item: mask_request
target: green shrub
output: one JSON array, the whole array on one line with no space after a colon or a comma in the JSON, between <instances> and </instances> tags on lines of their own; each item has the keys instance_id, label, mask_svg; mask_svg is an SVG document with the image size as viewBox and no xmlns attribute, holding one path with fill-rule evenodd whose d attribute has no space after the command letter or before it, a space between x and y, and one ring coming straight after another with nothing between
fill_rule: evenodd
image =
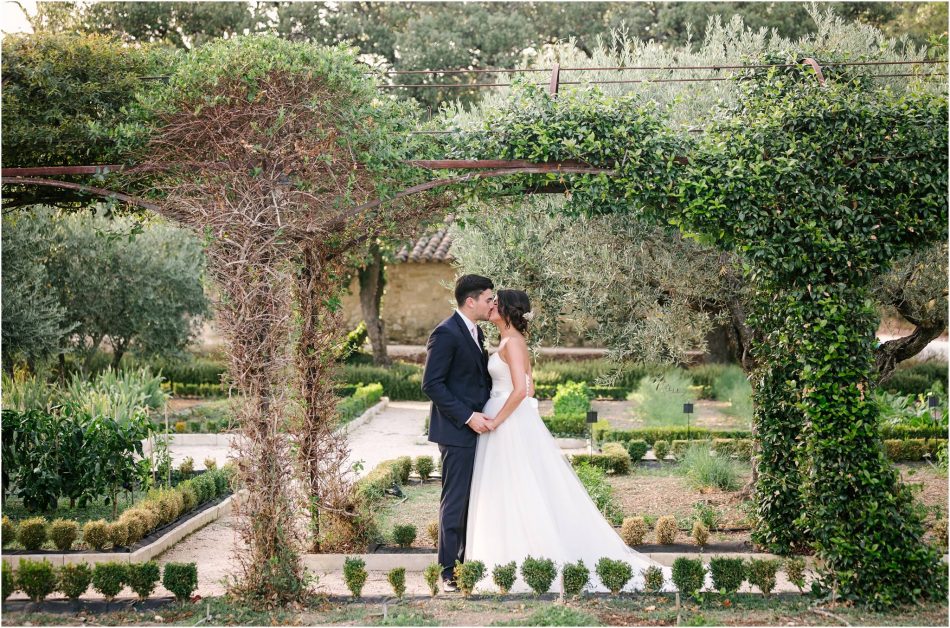
<instances>
[{"instance_id":1,"label":"green shrub","mask_svg":"<svg viewBox=\"0 0 950 628\"><path fill-rule=\"evenodd\" d=\"M210 473L215 483L216 490L215 495L216 497L220 497L230 492L235 471L233 466L230 463L225 465L219 470Z\"/></svg>"},{"instance_id":2,"label":"green shrub","mask_svg":"<svg viewBox=\"0 0 950 628\"><path fill-rule=\"evenodd\" d=\"M672 568L672 580L674 584L680 592L685 595L692 595L701 590L704 584L705 572L705 567L700 559L691 559L683 557L675 558Z\"/></svg>"},{"instance_id":3,"label":"green shrub","mask_svg":"<svg viewBox=\"0 0 950 628\"><path fill-rule=\"evenodd\" d=\"M206 457L203 462L206 472L214 472L217 468L217 460L213 457Z\"/></svg>"},{"instance_id":4,"label":"green shrub","mask_svg":"<svg viewBox=\"0 0 950 628\"><path fill-rule=\"evenodd\" d=\"M179 421L174 424L174 431L179 434L184 434L187 430L187 425L185 421Z\"/></svg>"},{"instance_id":5,"label":"green shrub","mask_svg":"<svg viewBox=\"0 0 950 628\"><path fill-rule=\"evenodd\" d=\"M434 547L438 548L439 530L439 522L436 520L429 522L427 526L427 532L429 537L432 542Z\"/></svg>"},{"instance_id":6,"label":"green shrub","mask_svg":"<svg viewBox=\"0 0 950 628\"><path fill-rule=\"evenodd\" d=\"M418 456L415 461L415 470L423 481L427 480L434 469L434 462L432 456Z\"/></svg>"},{"instance_id":7,"label":"green shrub","mask_svg":"<svg viewBox=\"0 0 950 628\"><path fill-rule=\"evenodd\" d=\"M624 561L620 560L613 560L606 557L601 557L596 564L595 570L603 585L607 588L614 594L619 593L630 580L633 575L632 567Z\"/></svg>"},{"instance_id":8,"label":"green shrub","mask_svg":"<svg viewBox=\"0 0 950 628\"><path fill-rule=\"evenodd\" d=\"M18 585L16 581L16 577L11 565L5 561L0 561L2 564L2 572L0 572L0 595L2 595L2 601L6 601L8 597L18 590Z\"/></svg>"},{"instance_id":9,"label":"green shrub","mask_svg":"<svg viewBox=\"0 0 950 628\"><path fill-rule=\"evenodd\" d=\"M107 536L114 547L128 547L130 539L128 521L121 519L107 524Z\"/></svg>"},{"instance_id":10,"label":"green shrub","mask_svg":"<svg viewBox=\"0 0 950 628\"><path fill-rule=\"evenodd\" d=\"M401 484L403 485L407 484L413 467L411 456L401 456L396 459L399 476Z\"/></svg>"},{"instance_id":11,"label":"green shrub","mask_svg":"<svg viewBox=\"0 0 950 628\"><path fill-rule=\"evenodd\" d=\"M694 503L693 508L696 519L704 524L710 530L717 528L721 517L720 512L713 506L701 501Z\"/></svg>"},{"instance_id":12,"label":"green shrub","mask_svg":"<svg viewBox=\"0 0 950 628\"><path fill-rule=\"evenodd\" d=\"M632 464L638 464L649 449L649 446L645 440L639 439L631 440L626 443L626 449L630 457Z\"/></svg>"},{"instance_id":13,"label":"green shrub","mask_svg":"<svg viewBox=\"0 0 950 628\"><path fill-rule=\"evenodd\" d=\"M577 475L600 512L608 519L612 525L621 525L623 517L623 513L614 496L612 487L607 481L604 471L591 465L582 463L575 468Z\"/></svg>"},{"instance_id":14,"label":"green shrub","mask_svg":"<svg viewBox=\"0 0 950 628\"><path fill-rule=\"evenodd\" d=\"M394 541L401 547L405 548L410 547L417 537L417 529L413 524L394 525L393 534Z\"/></svg>"},{"instance_id":15,"label":"green shrub","mask_svg":"<svg viewBox=\"0 0 950 628\"><path fill-rule=\"evenodd\" d=\"M713 455L706 444L693 444L686 450L681 462L680 469L686 476L691 485L700 488L713 486L725 491L736 490L739 486L738 477L739 473L734 462L728 458Z\"/></svg>"},{"instance_id":16,"label":"green shrub","mask_svg":"<svg viewBox=\"0 0 950 628\"><path fill-rule=\"evenodd\" d=\"M431 563L426 568L423 573L424 580L429 588L431 595L434 597L438 595L440 583L442 568L441 564L437 563Z\"/></svg>"},{"instance_id":17,"label":"green shrub","mask_svg":"<svg viewBox=\"0 0 950 628\"><path fill-rule=\"evenodd\" d=\"M805 560L801 557L791 557L784 560L784 570L789 581L798 588L799 592L802 593L805 585Z\"/></svg>"},{"instance_id":18,"label":"green shrub","mask_svg":"<svg viewBox=\"0 0 950 628\"><path fill-rule=\"evenodd\" d=\"M629 518L624 518L621 528L620 536L628 546L632 547L642 544L648 528L643 517L631 517Z\"/></svg>"},{"instance_id":19,"label":"green shrub","mask_svg":"<svg viewBox=\"0 0 950 628\"><path fill-rule=\"evenodd\" d=\"M933 537L935 547L945 553L948 546L948 522L947 518L940 516L931 525L931 533Z\"/></svg>"},{"instance_id":20,"label":"green shrub","mask_svg":"<svg viewBox=\"0 0 950 628\"><path fill-rule=\"evenodd\" d=\"M16 526L5 514L2 518L2 531L0 531L0 538L2 538L2 547L6 547L10 543L14 541L16 536Z\"/></svg>"},{"instance_id":21,"label":"green shrub","mask_svg":"<svg viewBox=\"0 0 950 628\"><path fill-rule=\"evenodd\" d=\"M581 559L574 563L568 563L563 566L562 571L562 575L565 595L576 596L580 595L589 582L590 576L590 571Z\"/></svg>"},{"instance_id":22,"label":"green shrub","mask_svg":"<svg viewBox=\"0 0 950 628\"><path fill-rule=\"evenodd\" d=\"M700 396L704 399L716 399L714 389L716 381L720 378L723 372L728 366L724 364L712 363L694 366L688 369L689 375L694 385L700 387Z\"/></svg>"},{"instance_id":23,"label":"green shrub","mask_svg":"<svg viewBox=\"0 0 950 628\"><path fill-rule=\"evenodd\" d=\"M344 568L343 572L345 584L350 591L354 598L359 598L368 576L365 566L365 561L358 558L346 557L344 563Z\"/></svg>"},{"instance_id":24,"label":"green shrub","mask_svg":"<svg viewBox=\"0 0 950 628\"><path fill-rule=\"evenodd\" d=\"M384 394L393 400L418 401L430 401L421 389L422 369L420 365L397 362L389 367L382 367L363 365L344 365L336 371L340 382L352 385L362 384L366 382L377 382L381 384Z\"/></svg>"},{"instance_id":25,"label":"green shrub","mask_svg":"<svg viewBox=\"0 0 950 628\"><path fill-rule=\"evenodd\" d=\"M183 459L179 466L179 471L183 479L189 479L194 472L194 461L192 457L188 456ZM197 422L190 422L193 423L199 423ZM200 423L199 428L200 430Z\"/></svg>"},{"instance_id":26,"label":"green shrub","mask_svg":"<svg viewBox=\"0 0 950 628\"><path fill-rule=\"evenodd\" d=\"M141 563L129 563L127 570L127 584L138 596L140 600L145 600L151 595L157 585L160 578L160 571L158 563L151 561Z\"/></svg>"},{"instance_id":27,"label":"green shrub","mask_svg":"<svg viewBox=\"0 0 950 628\"><path fill-rule=\"evenodd\" d=\"M52 564L46 560L32 561L34 560L25 559L20 561L17 571L16 580L18 588L22 591L35 603L41 602L50 594L56 590L56 576Z\"/></svg>"},{"instance_id":28,"label":"green shrub","mask_svg":"<svg viewBox=\"0 0 950 628\"><path fill-rule=\"evenodd\" d=\"M698 547L703 547L708 543L709 537L709 531L708 527L700 521L694 521L692 532L692 537Z\"/></svg>"},{"instance_id":29,"label":"green shrub","mask_svg":"<svg viewBox=\"0 0 950 628\"><path fill-rule=\"evenodd\" d=\"M21 521L18 526L17 531L17 539L24 548L31 551L40 549L47 539L47 522L45 518L41 517L33 517Z\"/></svg>"},{"instance_id":30,"label":"green shrub","mask_svg":"<svg viewBox=\"0 0 950 628\"><path fill-rule=\"evenodd\" d=\"M643 570L642 573L644 580L644 590L649 593L657 593L661 591L665 583L665 576L663 570L658 566L651 566Z\"/></svg>"},{"instance_id":31,"label":"green shrub","mask_svg":"<svg viewBox=\"0 0 950 628\"><path fill-rule=\"evenodd\" d=\"M203 429L205 433L213 434L219 432L219 425L217 421L212 419L209 419L204 422Z\"/></svg>"},{"instance_id":32,"label":"green shrub","mask_svg":"<svg viewBox=\"0 0 950 628\"><path fill-rule=\"evenodd\" d=\"M190 599L191 595L197 587L198 581L196 563L166 563L164 567L162 579L162 585L168 590L173 593L178 601L182 603Z\"/></svg>"},{"instance_id":33,"label":"green shrub","mask_svg":"<svg viewBox=\"0 0 950 628\"><path fill-rule=\"evenodd\" d=\"M601 446L601 453L611 461L610 467L610 471L618 475L625 475L629 473L632 461L630 455L622 443L610 442Z\"/></svg>"},{"instance_id":34,"label":"green shrub","mask_svg":"<svg viewBox=\"0 0 950 628\"><path fill-rule=\"evenodd\" d=\"M658 519L655 526L655 531L657 543L667 545L674 543L678 530L675 517L671 516L663 516Z\"/></svg>"},{"instance_id":35,"label":"green shrub","mask_svg":"<svg viewBox=\"0 0 950 628\"><path fill-rule=\"evenodd\" d=\"M567 382L557 386L557 391L553 398L553 407L555 416L585 415L590 408L591 392L586 382Z\"/></svg>"},{"instance_id":36,"label":"green shrub","mask_svg":"<svg viewBox=\"0 0 950 628\"><path fill-rule=\"evenodd\" d=\"M462 593L464 597L470 596L476 584L483 578L485 571L484 563L480 561L466 561L463 563L457 561L454 570L454 575L457 586Z\"/></svg>"},{"instance_id":37,"label":"green shrub","mask_svg":"<svg viewBox=\"0 0 950 628\"><path fill-rule=\"evenodd\" d=\"M388 581L392 587L394 593L397 598L402 598L405 592L405 581L406 569L403 567L398 567L389 571L387 577Z\"/></svg>"},{"instance_id":38,"label":"green shrub","mask_svg":"<svg viewBox=\"0 0 950 628\"><path fill-rule=\"evenodd\" d=\"M90 548L98 551L103 549L109 543L108 526L107 522L102 519L90 521L83 526L83 542Z\"/></svg>"},{"instance_id":39,"label":"green shrub","mask_svg":"<svg viewBox=\"0 0 950 628\"><path fill-rule=\"evenodd\" d=\"M492 572L492 578L494 583L499 589L501 594L504 595L510 591L516 579L517 569L517 563L513 561L506 564L496 565Z\"/></svg>"},{"instance_id":40,"label":"green shrub","mask_svg":"<svg viewBox=\"0 0 950 628\"><path fill-rule=\"evenodd\" d=\"M749 559L747 569L747 576L750 584L760 589L767 598L776 585L776 576L780 563L778 560L768 559Z\"/></svg>"},{"instance_id":41,"label":"green shrub","mask_svg":"<svg viewBox=\"0 0 950 628\"><path fill-rule=\"evenodd\" d=\"M111 601L123 589L127 579L127 572L128 564L116 562L106 562L102 563L98 563L93 567L92 578L92 584L94 589L105 597L107 601Z\"/></svg>"},{"instance_id":42,"label":"green shrub","mask_svg":"<svg viewBox=\"0 0 950 628\"><path fill-rule=\"evenodd\" d=\"M939 450L947 447L947 439L908 439L885 439L884 444L886 455L893 462L901 462L920 461L928 459L935 460Z\"/></svg>"},{"instance_id":43,"label":"green shrub","mask_svg":"<svg viewBox=\"0 0 950 628\"><path fill-rule=\"evenodd\" d=\"M127 545L131 546L140 541L150 529L150 519L146 519L143 513L146 510L142 508L133 508L123 512L119 519L126 527L127 532L126 541Z\"/></svg>"},{"instance_id":44,"label":"green shrub","mask_svg":"<svg viewBox=\"0 0 950 628\"><path fill-rule=\"evenodd\" d=\"M542 558L534 558L529 555L524 560L521 566L520 572L523 578L530 588L538 595L548 592L557 575L558 571L557 567L553 560Z\"/></svg>"},{"instance_id":45,"label":"green shrub","mask_svg":"<svg viewBox=\"0 0 950 628\"><path fill-rule=\"evenodd\" d=\"M61 592L68 598L72 600L76 600L84 594L88 590L92 577L92 571L88 564L84 563L73 564L67 563L59 568L57 589Z\"/></svg>"},{"instance_id":46,"label":"green shrub","mask_svg":"<svg viewBox=\"0 0 950 628\"><path fill-rule=\"evenodd\" d=\"M712 440L712 448L716 453L717 456L729 458L746 462L750 461L753 453L754 441L751 439L735 439L717 438Z\"/></svg>"},{"instance_id":47,"label":"green shrub","mask_svg":"<svg viewBox=\"0 0 950 628\"><path fill-rule=\"evenodd\" d=\"M654 454L657 460L662 462L666 458L669 453L670 449L670 442L666 440L658 440L654 442L653 447Z\"/></svg>"},{"instance_id":48,"label":"green shrub","mask_svg":"<svg viewBox=\"0 0 950 628\"><path fill-rule=\"evenodd\" d=\"M542 417L543 422L548 430L554 437L577 437L586 435L587 431L586 414L577 414L575 415L555 415Z\"/></svg>"},{"instance_id":49,"label":"green shrub","mask_svg":"<svg viewBox=\"0 0 950 628\"><path fill-rule=\"evenodd\" d=\"M58 550L65 552L70 550L73 544L77 539L79 535L79 525L76 521L63 519L56 519L50 523L48 530L48 536Z\"/></svg>"},{"instance_id":50,"label":"green shrub","mask_svg":"<svg viewBox=\"0 0 950 628\"><path fill-rule=\"evenodd\" d=\"M743 559L739 558L727 558L715 557L710 560L709 568L712 579L713 587L722 593L731 594L738 591L746 577L746 568Z\"/></svg>"},{"instance_id":51,"label":"green shrub","mask_svg":"<svg viewBox=\"0 0 950 628\"><path fill-rule=\"evenodd\" d=\"M187 422L188 428L188 432L197 434L202 432L202 422L200 421L192 420Z\"/></svg>"}]
</instances>

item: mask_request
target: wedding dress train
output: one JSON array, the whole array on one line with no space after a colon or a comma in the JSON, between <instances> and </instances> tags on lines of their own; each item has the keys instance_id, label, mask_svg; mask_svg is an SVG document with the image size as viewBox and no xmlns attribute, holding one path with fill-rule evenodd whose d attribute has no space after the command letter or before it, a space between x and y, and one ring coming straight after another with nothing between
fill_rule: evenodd
<instances>
[{"instance_id":1,"label":"wedding dress train","mask_svg":"<svg viewBox=\"0 0 950 628\"><path fill-rule=\"evenodd\" d=\"M598 509L540 417L536 398L526 398L501 426L478 437L466 530L465 560L480 560L486 565L486 576L475 589L483 592L496 591L491 579L491 572L495 565L517 561L519 574L512 592L530 591L520 574L520 567L525 557L553 559L558 566L581 559L590 572L589 591L607 592L594 570L601 557L626 561L633 569L634 576L624 590L643 590L642 570L650 566L661 566L666 582L665 591L670 589L670 570L628 547ZM492 379L491 397L482 411L490 417L498 413L513 389L509 367L496 352L489 360L488 369ZM561 591L559 576L552 585L551 592Z\"/></svg>"}]
</instances>

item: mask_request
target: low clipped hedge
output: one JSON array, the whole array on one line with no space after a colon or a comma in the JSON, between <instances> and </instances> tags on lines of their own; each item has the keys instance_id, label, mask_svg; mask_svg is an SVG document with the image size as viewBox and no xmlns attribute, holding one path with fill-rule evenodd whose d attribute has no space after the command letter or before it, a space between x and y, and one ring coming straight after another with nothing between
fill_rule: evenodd
<instances>
[{"instance_id":1,"label":"low clipped hedge","mask_svg":"<svg viewBox=\"0 0 950 628\"><path fill-rule=\"evenodd\" d=\"M422 392L422 366L401 362L397 362L389 367L383 367L367 365L344 365L337 370L337 385L357 385L367 382L377 382L381 384L383 389L383 394L393 400L416 401L429 401L428 397Z\"/></svg>"},{"instance_id":2,"label":"low clipped hedge","mask_svg":"<svg viewBox=\"0 0 950 628\"><path fill-rule=\"evenodd\" d=\"M921 461L926 459L935 460L938 452L942 449L947 450L948 440L944 439L885 439L883 443L887 457L893 462L912 462Z\"/></svg>"},{"instance_id":3,"label":"low clipped hedge","mask_svg":"<svg viewBox=\"0 0 950 628\"><path fill-rule=\"evenodd\" d=\"M637 428L626 430L612 429L607 420L601 420L592 425L593 438L598 442L620 442L625 443L632 440L643 440L650 444L660 440L670 441L681 440L709 440L714 438L729 439L736 439L751 438L750 430L711 430L704 428L692 427L688 429L684 427Z\"/></svg>"},{"instance_id":4,"label":"low clipped hedge","mask_svg":"<svg viewBox=\"0 0 950 628\"><path fill-rule=\"evenodd\" d=\"M355 389L352 395L343 399L337 403L337 410L339 417L341 423L347 423L358 417L371 407L380 401L383 395L383 386L379 383L375 383L367 385L358 384Z\"/></svg>"},{"instance_id":5,"label":"low clipped hedge","mask_svg":"<svg viewBox=\"0 0 950 628\"><path fill-rule=\"evenodd\" d=\"M571 414L562 416L554 415L542 417L543 422L549 431L556 437L578 437L585 436L587 432L586 414Z\"/></svg>"},{"instance_id":6,"label":"low clipped hedge","mask_svg":"<svg viewBox=\"0 0 950 628\"><path fill-rule=\"evenodd\" d=\"M609 473L620 475L625 475L629 473L632 465L631 457L624 446L620 443L606 443L602 448L601 453L587 454L576 454L571 457L572 465L577 466L585 463Z\"/></svg>"}]
</instances>

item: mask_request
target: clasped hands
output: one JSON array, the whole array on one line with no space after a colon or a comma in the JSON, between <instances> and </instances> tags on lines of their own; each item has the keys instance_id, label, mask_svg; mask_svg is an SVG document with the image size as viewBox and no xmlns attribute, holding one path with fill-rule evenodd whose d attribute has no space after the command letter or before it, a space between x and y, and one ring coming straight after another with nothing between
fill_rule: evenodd
<instances>
[{"instance_id":1,"label":"clasped hands","mask_svg":"<svg viewBox=\"0 0 950 628\"><path fill-rule=\"evenodd\" d=\"M498 423L486 415L480 412L475 412L472 417L468 422L468 426L476 432L476 433L481 434L494 430L498 425Z\"/></svg>"}]
</instances>

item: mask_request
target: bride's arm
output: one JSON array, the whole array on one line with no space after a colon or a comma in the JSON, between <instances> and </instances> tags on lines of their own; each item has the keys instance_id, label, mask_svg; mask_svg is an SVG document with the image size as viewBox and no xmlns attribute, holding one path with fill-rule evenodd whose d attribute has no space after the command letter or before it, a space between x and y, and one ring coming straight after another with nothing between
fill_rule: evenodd
<instances>
[{"instance_id":1,"label":"bride's arm","mask_svg":"<svg viewBox=\"0 0 950 628\"><path fill-rule=\"evenodd\" d=\"M492 420L492 429L496 428L507 419L528 395L526 380L528 361L528 353L526 344L520 339L512 339L505 348L505 361L508 365L512 380L513 390L500 410Z\"/></svg>"}]
</instances>

